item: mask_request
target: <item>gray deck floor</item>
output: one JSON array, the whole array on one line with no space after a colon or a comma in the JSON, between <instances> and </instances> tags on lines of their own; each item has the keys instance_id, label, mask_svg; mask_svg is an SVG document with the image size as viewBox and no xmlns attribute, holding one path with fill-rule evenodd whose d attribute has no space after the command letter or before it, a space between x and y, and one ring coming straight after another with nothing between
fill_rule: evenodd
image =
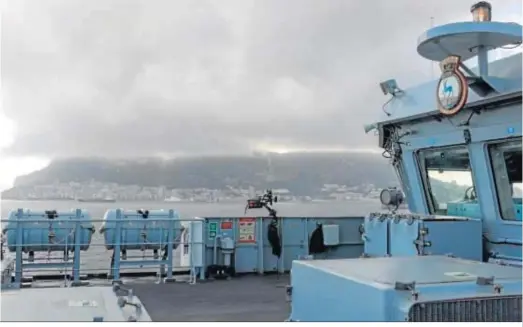
<instances>
[{"instance_id":1,"label":"gray deck floor","mask_svg":"<svg viewBox=\"0 0 523 327\"><path fill-rule=\"evenodd\" d=\"M286 301L285 286L289 284L289 276L246 276L236 277L230 280L221 280L202 282L192 285L184 283L162 284L139 284L129 285L133 290L134 294L139 297L154 322L178 321L183 322L197 321L204 322L281 322L288 318L290 305Z\"/></svg>"}]
</instances>

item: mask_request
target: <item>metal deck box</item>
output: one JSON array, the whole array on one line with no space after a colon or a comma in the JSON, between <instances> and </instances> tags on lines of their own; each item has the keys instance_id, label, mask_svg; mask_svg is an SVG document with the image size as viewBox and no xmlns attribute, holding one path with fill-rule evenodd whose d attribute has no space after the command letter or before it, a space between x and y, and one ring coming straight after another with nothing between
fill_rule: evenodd
<instances>
[{"instance_id":1,"label":"metal deck box","mask_svg":"<svg viewBox=\"0 0 523 327\"><path fill-rule=\"evenodd\" d=\"M291 321L366 321L467 322L522 321L522 272L520 268L471 261L443 256L410 256L408 257L391 257L324 260L298 260L293 262L291 278Z\"/></svg>"}]
</instances>

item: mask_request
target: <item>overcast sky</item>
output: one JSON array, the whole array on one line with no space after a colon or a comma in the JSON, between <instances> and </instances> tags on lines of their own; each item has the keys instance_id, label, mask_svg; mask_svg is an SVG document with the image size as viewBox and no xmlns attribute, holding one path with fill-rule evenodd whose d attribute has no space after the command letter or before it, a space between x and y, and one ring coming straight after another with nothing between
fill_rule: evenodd
<instances>
[{"instance_id":1,"label":"overcast sky","mask_svg":"<svg viewBox=\"0 0 523 327\"><path fill-rule=\"evenodd\" d=\"M51 158L77 156L147 156L151 155L252 153L252 150L374 148L377 138L364 135L362 125L376 119L385 100L377 84L384 79L396 78L402 88L438 75L437 68L416 54L417 37L429 27L433 15L435 24L470 19L470 0L260 0L256 1L152 0L15 0L2 2L2 105L0 112L0 188L18 174L41 167ZM492 1L494 19L521 21L521 1L515 0Z\"/></svg>"}]
</instances>

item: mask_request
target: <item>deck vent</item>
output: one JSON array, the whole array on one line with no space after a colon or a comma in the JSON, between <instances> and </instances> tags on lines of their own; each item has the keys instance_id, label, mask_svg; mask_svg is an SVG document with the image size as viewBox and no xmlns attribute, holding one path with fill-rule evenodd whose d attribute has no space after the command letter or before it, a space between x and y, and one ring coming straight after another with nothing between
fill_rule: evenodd
<instances>
[{"instance_id":1,"label":"deck vent","mask_svg":"<svg viewBox=\"0 0 523 327\"><path fill-rule=\"evenodd\" d=\"M514 296L507 296L491 298L482 298L464 299L445 301L418 303L414 304L409 310L408 317L409 322L522 322L522 295L516 295Z\"/></svg>"}]
</instances>

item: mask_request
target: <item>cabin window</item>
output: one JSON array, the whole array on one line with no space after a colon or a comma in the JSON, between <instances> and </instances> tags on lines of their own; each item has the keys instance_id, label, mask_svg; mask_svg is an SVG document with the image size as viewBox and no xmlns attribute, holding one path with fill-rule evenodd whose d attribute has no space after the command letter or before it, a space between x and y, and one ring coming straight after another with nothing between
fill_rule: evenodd
<instances>
[{"instance_id":1,"label":"cabin window","mask_svg":"<svg viewBox=\"0 0 523 327\"><path fill-rule=\"evenodd\" d=\"M521 221L522 193L522 144L521 139L518 139L489 145L489 151L496 188L501 217L506 220L516 220Z\"/></svg>"},{"instance_id":2,"label":"cabin window","mask_svg":"<svg viewBox=\"0 0 523 327\"><path fill-rule=\"evenodd\" d=\"M444 215L448 214L448 204L465 201L476 201L476 196L472 176L468 151L467 147L463 146L452 146L454 147L434 148L419 151L418 156L422 169L426 195L428 200L431 214Z\"/></svg>"}]
</instances>

